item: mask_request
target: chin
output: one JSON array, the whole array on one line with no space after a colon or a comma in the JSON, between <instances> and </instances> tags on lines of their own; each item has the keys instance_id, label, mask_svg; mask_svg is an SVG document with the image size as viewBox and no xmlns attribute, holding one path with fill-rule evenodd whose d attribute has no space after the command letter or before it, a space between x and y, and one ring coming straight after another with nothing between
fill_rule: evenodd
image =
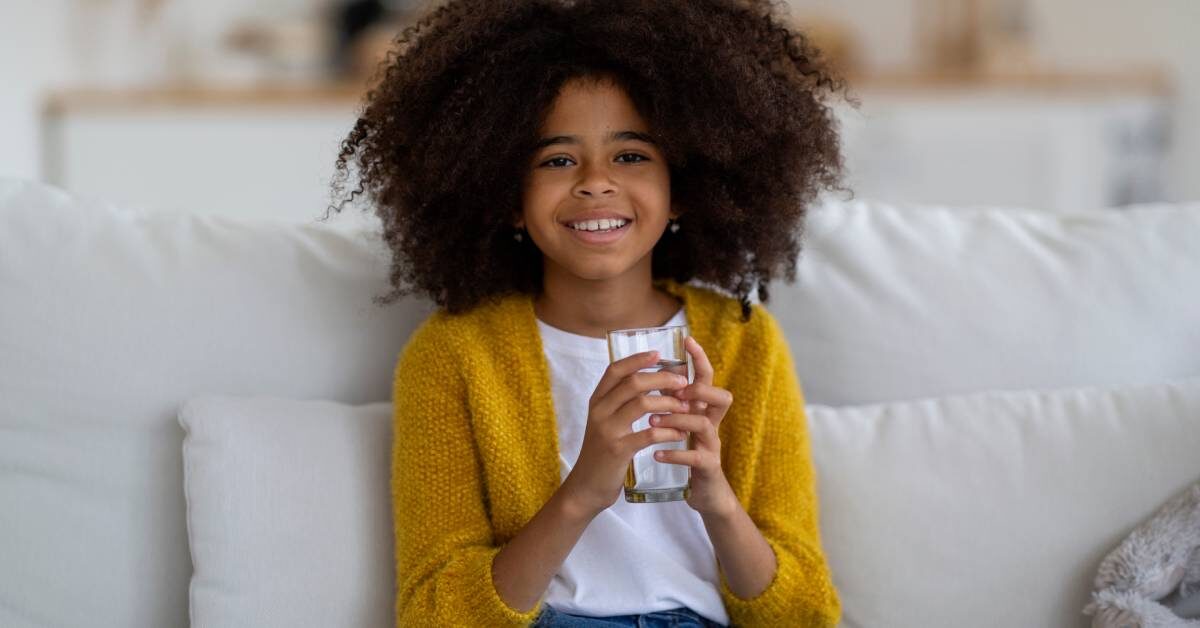
<instances>
[{"instance_id":1,"label":"chin","mask_svg":"<svg viewBox=\"0 0 1200 628\"><path fill-rule=\"evenodd\" d=\"M614 260L606 260L596 263L589 263L584 261L562 266L569 274L581 280L592 281L602 281L616 278L628 273L634 268L632 264L621 264Z\"/></svg>"}]
</instances>

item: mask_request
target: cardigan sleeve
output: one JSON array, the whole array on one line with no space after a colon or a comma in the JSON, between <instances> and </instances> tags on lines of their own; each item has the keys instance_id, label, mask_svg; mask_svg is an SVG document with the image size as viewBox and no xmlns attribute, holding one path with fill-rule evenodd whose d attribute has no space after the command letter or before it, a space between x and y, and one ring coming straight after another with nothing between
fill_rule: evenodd
<instances>
[{"instance_id":1,"label":"cardigan sleeve","mask_svg":"<svg viewBox=\"0 0 1200 628\"><path fill-rule=\"evenodd\" d=\"M810 452L804 401L786 339L770 313L764 315L767 364L765 391L765 416L758 417L763 434L760 452L754 464L753 485L747 511L774 552L777 564L775 577L765 590L753 599L745 600L733 593L722 571L720 590L733 626L836 626L840 619L841 605L820 545L815 474Z\"/></svg>"},{"instance_id":2,"label":"cardigan sleeve","mask_svg":"<svg viewBox=\"0 0 1200 628\"><path fill-rule=\"evenodd\" d=\"M464 379L452 351L455 337L426 322L414 332L397 362L393 392L394 408L391 484L395 539L397 626L528 626L540 612L541 602L525 614L510 607L499 597L492 579L491 563L501 548L495 544L486 506L482 470L469 420Z\"/></svg>"}]
</instances>

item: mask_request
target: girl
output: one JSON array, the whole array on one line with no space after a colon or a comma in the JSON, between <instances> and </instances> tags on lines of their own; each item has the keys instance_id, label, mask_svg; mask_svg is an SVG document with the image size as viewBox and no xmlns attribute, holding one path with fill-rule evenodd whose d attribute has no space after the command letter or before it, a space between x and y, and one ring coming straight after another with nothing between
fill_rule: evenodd
<instances>
[{"instance_id":1,"label":"girl","mask_svg":"<svg viewBox=\"0 0 1200 628\"><path fill-rule=\"evenodd\" d=\"M820 544L814 474L809 455L803 400L786 340L771 313L748 299L753 288L765 304L768 282L782 275L792 282L804 212L820 189L836 189L841 167L835 122L823 96L843 89L804 36L784 26L767 0L454 0L430 12L400 37L338 158L337 210L363 193L373 201L394 258L387 304L410 292L429 296L439 307L410 337L395 367L393 476L398 625L481 626L743 625L834 626L841 608ZM644 373L656 356L641 354L608 364L606 330L687 323L696 376L691 386L667 372ZM667 452L660 462L690 467L692 492L686 502L631 504L621 497L625 469L635 452L651 444L683 440L691 433L694 449ZM359 184L347 195L343 192L350 165L357 170ZM632 422L653 413L653 427L634 432Z\"/></svg>"}]
</instances>

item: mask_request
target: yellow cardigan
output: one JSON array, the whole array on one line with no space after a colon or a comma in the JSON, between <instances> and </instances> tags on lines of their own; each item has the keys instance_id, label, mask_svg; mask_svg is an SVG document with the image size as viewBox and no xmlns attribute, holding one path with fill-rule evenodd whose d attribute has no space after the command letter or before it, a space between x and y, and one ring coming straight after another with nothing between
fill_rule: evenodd
<instances>
[{"instance_id":1,"label":"yellow cardigan","mask_svg":"<svg viewBox=\"0 0 1200 628\"><path fill-rule=\"evenodd\" d=\"M439 309L421 324L404 347L395 369L392 489L397 569L397 626L529 626L544 604L522 614L499 598L490 572L493 558L545 504L560 485L556 414L531 296L511 294L455 316ZM714 368L714 384L730 391L735 399L719 428L723 468L736 495L776 554L777 576L763 593L751 600L736 598L721 573L720 592L733 626L834 626L840 619L840 602L820 546L815 477L810 455L804 404L787 342L771 313L755 303L750 321L741 324L738 301L700 286L656 279L655 284L683 301L690 332L705 350Z\"/></svg>"}]
</instances>

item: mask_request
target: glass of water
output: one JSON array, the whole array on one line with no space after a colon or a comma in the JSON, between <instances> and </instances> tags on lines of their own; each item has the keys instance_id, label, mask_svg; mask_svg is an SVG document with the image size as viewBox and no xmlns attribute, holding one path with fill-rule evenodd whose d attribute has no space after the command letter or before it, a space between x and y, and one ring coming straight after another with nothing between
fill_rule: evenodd
<instances>
[{"instance_id":1,"label":"glass of water","mask_svg":"<svg viewBox=\"0 0 1200 628\"><path fill-rule=\"evenodd\" d=\"M654 459L654 452L666 449L692 449L692 437L689 432L686 440L653 444L638 451L630 461L624 484L625 501L636 503L651 503L684 500L690 495L690 466L660 462ZM688 326L682 325L614 330L607 332L610 363L635 354L655 350L659 352L658 362L640 372L656 372L665 370L686 376L689 385L694 381L694 368L690 354L684 349L684 340L688 335ZM635 432L650 428L650 414L645 414L633 423L632 428ZM662 395L656 389L645 394Z\"/></svg>"}]
</instances>

